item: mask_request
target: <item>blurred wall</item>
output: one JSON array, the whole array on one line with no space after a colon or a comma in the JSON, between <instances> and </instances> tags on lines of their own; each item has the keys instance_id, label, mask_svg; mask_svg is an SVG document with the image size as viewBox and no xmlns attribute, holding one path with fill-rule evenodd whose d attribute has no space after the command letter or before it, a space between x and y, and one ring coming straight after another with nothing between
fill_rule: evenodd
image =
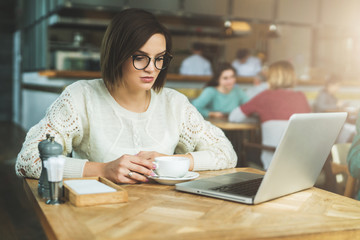
<instances>
[{"instance_id":1,"label":"blurred wall","mask_svg":"<svg viewBox=\"0 0 360 240\"><path fill-rule=\"evenodd\" d=\"M12 115L12 64L13 60L12 56L13 50L13 34L15 26L15 1L11 0L2 0L0 3L0 121L11 121Z\"/></svg>"}]
</instances>

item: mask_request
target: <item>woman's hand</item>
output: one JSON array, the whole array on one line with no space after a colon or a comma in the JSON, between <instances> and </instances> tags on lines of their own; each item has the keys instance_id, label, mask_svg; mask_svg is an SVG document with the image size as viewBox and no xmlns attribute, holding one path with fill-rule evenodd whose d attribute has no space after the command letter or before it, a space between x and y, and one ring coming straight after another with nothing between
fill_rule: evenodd
<instances>
[{"instance_id":1,"label":"woman's hand","mask_svg":"<svg viewBox=\"0 0 360 240\"><path fill-rule=\"evenodd\" d=\"M168 156L168 155L160 153L153 151L141 151L135 156L138 156L146 159L151 161L155 161L155 158L158 157L164 156Z\"/></svg>"},{"instance_id":2,"label":"woman's hand","mask_svg":"<svg viewBox=\"0 0 360 240\"><path fill-rule=\"evenodd\" d=\"M189 171L192 171L194 167L194 161L193 156L189 153L185 154L169 155L164 154L152 151L141 151L135 156L139 156L151 161L155 161L156 156L157 157L166 156L185 157L190 159L190 162Z\"/></svg>"},{"instance_id":3,"label":"woman's hand","mask_svg":"<svg viewBox=\"0 0 360 240\"><path fill-rule=\"evenodd\" d=\"M91 162L87 162L85 165L83 175L85 177L101 176L106 178L116 183L128 183L133 184L139 182L147 182L148 180L147 176L154 176L154 172L152 170L156 168L156 167L153 163L156 157L165 156L170 156L168 155L152 151L142 151L135 155L125 155L113 161L107 163ZM190 159L190 164L189 171L193 170L194 165L194 161L192 155L188 153L183 155L170 155L173 156L186 157Z\"/></svg>"},{"instance_id":4,"label":"woman's hand","mask_svg":"<svg viewBox=\"0 0 360 240\"><path fill-rule=\"evenodd\" d=\"M209 118L226 118L227 117L224 113L220 112L209 112Z\"/></svg>"},{"instance_id":5,"label":"woman's hand","mask_svg":"<svg viewBox=\"0 0 360 240\"><path fill-rule=\"evenodd\" d=\"M154 174L152 170L156 167L152 162L143 157L139 156L128 155L124 155L119 158L113 161L107 163L89 162L85 163L84 173L84 177L91 176L102 176L116 183L129 183L133 184L139 182L147 182L148 180L146 176L153 176Z\"/></svg>"}]
</instances>

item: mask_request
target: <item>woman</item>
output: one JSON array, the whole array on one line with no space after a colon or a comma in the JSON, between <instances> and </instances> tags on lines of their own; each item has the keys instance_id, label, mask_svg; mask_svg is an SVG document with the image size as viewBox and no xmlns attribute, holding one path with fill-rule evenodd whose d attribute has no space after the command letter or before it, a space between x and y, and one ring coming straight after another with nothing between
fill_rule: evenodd
<instances>
[{"instance_id":1,"label":"woman","mask_svg":"<svg viewBox=\"0 0 360 240\"><path fill-rule=\"evenodd\" d=\"M287 120L289 120L290 116L295 113L307 113L312 112L304 93L291 89L295 86L296 80L295 72L293 66L288 61L279 61L270 65L268 73L268 79L269 89L260 93L246 103L234 109L229 116L229 121L234 122L245 122L249 116L256 114L259 118L261 122L262 132L262 140L267 146L270 142L272 146L276 146L281 137L281 133L275 137L273 128L277 126L283 130ZM269 165L273 154L263 151L261 158L265 170ZM273 122L279 120L281 122Z\"/></svg>"},{"instance_id":2,"label":"woman","mask_svg":"<svg viewBox=\"0 0 360 240\"><path fill-rule=\"evenodd\" d=\"M340 85L340 78L334 75L332 75L327 80L324 89L321 90L318 95L314 103L314 111L317 112L335 111L340 110L340 103L335 95L339 89Z\"/></svg>"},{"instance_id":3,"label":"woman","mask_svg":"<svg viewBox=\"0 0 360 240\"><path fill-rule=\"evenodd\" d=\"M338 100L336 94L339 90L341 82L341 78L336 75L331 75L326 81L324 88L320 91L314 103L313 108L314 112L325 112L342 111L346 111L346 104L343 102ZM351 142L356 133L356 125L351 123L346 122L343 127L335 143L342 143ZM349 112L349 115L354 113L353 112Z\"/></svg>"},{"instance_id":4,"label":"woman","mask_svg":"<svg viewBox=\"0 0 360 240\"><path fill-rule=\"evenodd\" d=\"M171 89L163 88L167 71L171 58L171 38L167 29L150 13L137 9L127 9L115 16L107 28L101 47L101 65L102 79L79 81L67 87L61 95L51 106L42 120L29 131L16 163L16 171L18 175L39 178L41 170L37 145L49 132L64 148L64 155L73 155L66 158L64 174L64 178L78 177L102 176L116 183L135 183L148 181L147 176L152 176L155 166L152 162L156 156L173 155L188 157L191 163L189 170L213 170L234 167L236 163L236 154L221 130L207 123L189 102L185 96Z\"/></svg>"},{"instance_id":5,"label":"woman","mask_svg":"<svg viewBox=\"0 0 360 240\"><path fill-rule=\"evenodd\" d=\"M192 102L192 103L205 118L224 118L236 107L246 102L248 99L247 95L244 92L238 85L235 85L236 81L236 73L234 68L228 63L223 63L218 66L213 77L208 83L205 88L202 92L200 96Z\"/></svg>"}]
</instances>

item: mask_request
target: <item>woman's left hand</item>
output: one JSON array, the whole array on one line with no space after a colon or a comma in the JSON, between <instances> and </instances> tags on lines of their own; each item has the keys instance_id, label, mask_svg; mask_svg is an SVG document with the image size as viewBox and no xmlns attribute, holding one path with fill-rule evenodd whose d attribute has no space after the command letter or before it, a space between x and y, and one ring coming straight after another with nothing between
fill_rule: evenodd
<instances>
[{"instance_id":1,"label":"woman's left hand","mask_svg":"<svg viewBox=\"0 0 360 240\"><path fill-rule=\"evenodd\" d=\"M138 153L137 156L144 158L148 160L155 161L155 157L168 156L186 157L190 159L190 164L189 171L192 171L194 167L194 161L193 157L190 153L186 154L168 155L160 153L153 151L142 151Z\"/></svg>"},{"instance_id":2,"label":"woman's left hand","mask_svg":"<svg viewBox=\"0 0 360 240\"><path fill-rule=\"evenodd\" d=\"M153 151L141 151L137 154L136 155L143 158L144 158L148 160L154 161L156 157L167 156L168 156L168 155L160 153Z\"/></svg>"},{"instance_id":3,"label":"woman's left hand","mask_svg":"<svg viewBox=\"0 0 360 240\"><path fill-rule=\"evenodd\" d=\"M209 114L209 118L227 118L227 115L223 114L225 113L219 112L210 112Z\"/></svg>"}]
</instances>

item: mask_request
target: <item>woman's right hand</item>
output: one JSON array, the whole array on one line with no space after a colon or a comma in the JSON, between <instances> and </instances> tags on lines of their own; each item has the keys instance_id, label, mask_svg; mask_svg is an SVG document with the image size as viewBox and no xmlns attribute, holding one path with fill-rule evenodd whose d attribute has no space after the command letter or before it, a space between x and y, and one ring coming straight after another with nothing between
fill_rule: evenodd
<instances>
[{"instance_id":1,"label":"woman's right hand","mask_svg":"<svg viewBox=\"0 0 360 240\"><path fill-rule=\"evenodd\" d=\"M209 118L226 118L226 115L224 113L220 112L209 112Z\"/></svg>"},{"instance_id":2,"label":"woman's right hand","mask_svg":"<svg viewBox=\"0 0 360 240\"><path fill-rule=\"evenodd\" d=\"M153 162L141 157L132 155L124 155L119 158L113 161L107 163L87 162L84 169L84 177L93 176L102 176L116 183L128 183L133 184L139 182L147 182L148 180L146 176L153 176L154 174L152 170L156 168Z\"/></svg>"}]
</instances>

